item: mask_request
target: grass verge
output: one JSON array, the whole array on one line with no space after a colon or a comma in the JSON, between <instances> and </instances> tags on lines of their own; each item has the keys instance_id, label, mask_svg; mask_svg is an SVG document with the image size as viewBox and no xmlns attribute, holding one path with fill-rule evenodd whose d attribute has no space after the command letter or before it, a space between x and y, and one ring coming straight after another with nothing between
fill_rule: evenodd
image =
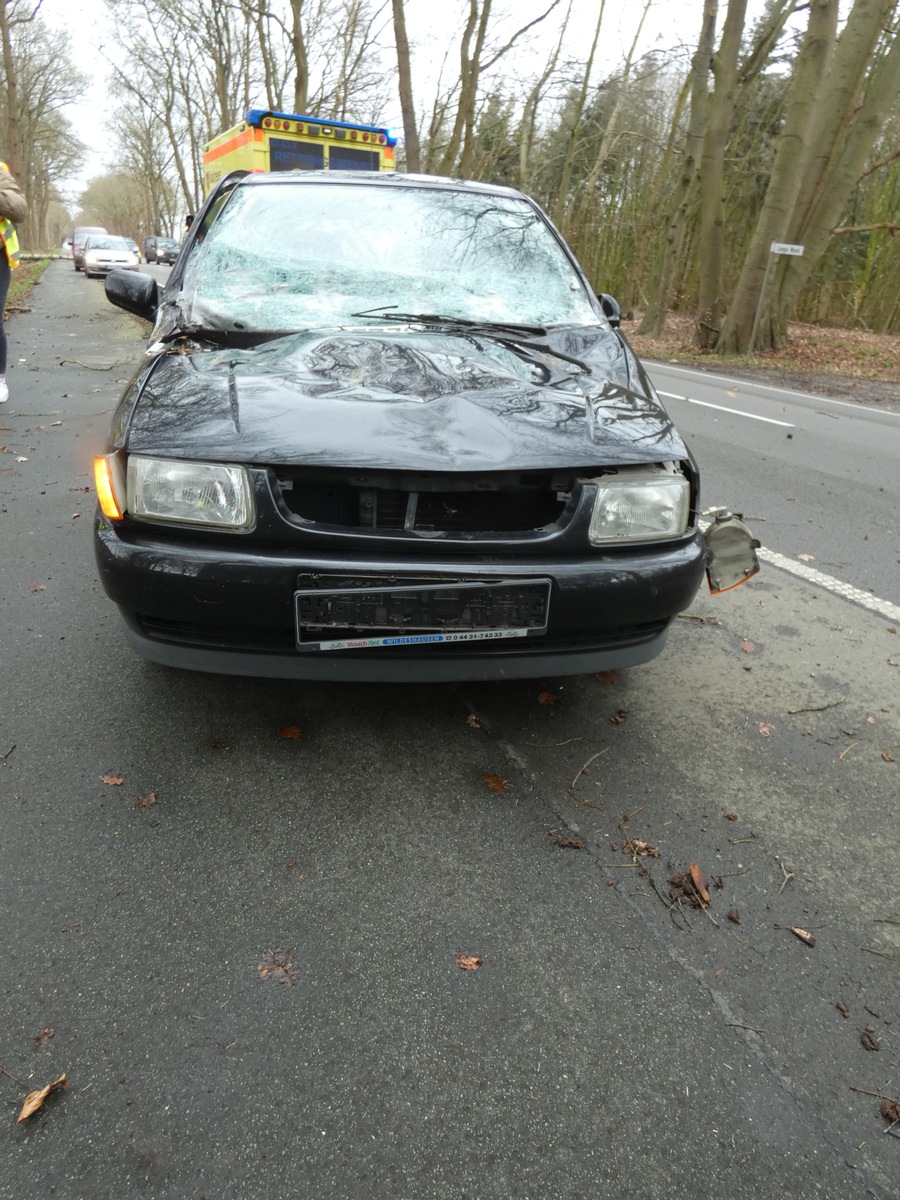
<instances>
[{"instance_id":1,"label":"grass verge","mask_svg":"<svg viewBox=\"0 0 900 1200\"><path fill-rule=\"evenodd\" d=\"M27 300L33 287L37 284L52 260L47 258L22 260L18 269L12 272L12 277L6 304L6 312L27 311Z\"/></svg>"}]
</instances>

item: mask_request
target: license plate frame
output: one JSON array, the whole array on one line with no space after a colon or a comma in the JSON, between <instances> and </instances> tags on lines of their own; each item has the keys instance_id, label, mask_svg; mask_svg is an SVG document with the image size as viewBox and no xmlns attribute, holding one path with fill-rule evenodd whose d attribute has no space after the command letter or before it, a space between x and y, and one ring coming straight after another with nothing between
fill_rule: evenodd
<instances>
[{"instance_id":1,"label":"license plate frame","mask_svg":"<svg viewBox=\"0 0 900 1200\"><path fill-rule=\"evenodd\" d=\"M392 580L379 587L367 581L363 586L317 588L299 587L294 592L295 644L298 652L313 652L449 644L542 636L547 632L552 581L545 576L519 579L430 581L406 584Z\"/></svg>"}]
</instances>

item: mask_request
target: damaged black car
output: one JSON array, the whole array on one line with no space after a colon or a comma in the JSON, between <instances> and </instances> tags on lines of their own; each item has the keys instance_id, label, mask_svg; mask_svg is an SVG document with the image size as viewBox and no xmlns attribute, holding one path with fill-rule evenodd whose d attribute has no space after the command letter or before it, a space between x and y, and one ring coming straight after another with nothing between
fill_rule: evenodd
<instances>
[{"instance_id":1,"label":"damaged black car","mask_svg":"<svg viewBox=\"0 0 900 1200\"><path fill-rule=\"evenodd\" d=\"M535 202L512 189L429 177L345 172L235 173L210 193L163 292L149 275L112 274L105 285L111 302L155 322L149 347L115 414L106 451L95 462L100 509L94 539L100 579L124 618L127 640L146 659L177 667L232 674L342 680L440 680L530 677L591 672L647 662L663 649L671 621L690 604L707 568L708 548L699 524L699 481L694 461L621 332L614 300L595 295L570 251ZM749 536L738 532L739 549L723 556L722 591L754 571Z\"/></svg>"}]
</instances>

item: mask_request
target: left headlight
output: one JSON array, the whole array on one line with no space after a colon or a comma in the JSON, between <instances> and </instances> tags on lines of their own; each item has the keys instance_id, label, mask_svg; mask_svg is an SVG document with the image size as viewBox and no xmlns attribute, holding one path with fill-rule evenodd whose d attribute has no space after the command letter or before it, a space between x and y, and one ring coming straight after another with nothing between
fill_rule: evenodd
<instances>
[{"instance_id":1,"label":"left headlight","mask_svg":"<svg viewBox=\"0 0 900 1200\"><path fill-rule=\"evenodd\" d=\"M589 540L594 545L675 537L687 531L690 514L690 483L681 473L669 473L664 469L639 469L596 480L596 495L589 528Z\"/></svg>"},{"instance_id":2,"label":"left headlight","mask_svg":"<svg viewBox=\"0 0 900 1200\"><path fill-rule=\"evenodd\" d=\"M250 483L246 470L241 466L162 459L133 455L127 461L127 508L132 516L242 531L250 529L254 523L255 514Z\"/></svg>"}]
</instances>

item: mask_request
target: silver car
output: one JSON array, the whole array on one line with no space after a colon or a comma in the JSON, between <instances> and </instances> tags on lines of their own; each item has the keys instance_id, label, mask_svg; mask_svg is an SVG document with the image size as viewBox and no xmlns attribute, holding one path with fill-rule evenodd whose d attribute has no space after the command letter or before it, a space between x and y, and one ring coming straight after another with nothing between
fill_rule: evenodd
<instances>
[{"instance_id":1,"label":"silver car","mask_svg":"<svg viewBox=\"0 0 900 1200\"><path fill-rule=\"evenodd\" d=\"M89 278L105 276L111 271L123 269L137 271L139 267L139 257L137 251L130 248L124 237L106 234L91 234L86 241L84 248L84 273Z\"/></svg>"}]
</instances>

